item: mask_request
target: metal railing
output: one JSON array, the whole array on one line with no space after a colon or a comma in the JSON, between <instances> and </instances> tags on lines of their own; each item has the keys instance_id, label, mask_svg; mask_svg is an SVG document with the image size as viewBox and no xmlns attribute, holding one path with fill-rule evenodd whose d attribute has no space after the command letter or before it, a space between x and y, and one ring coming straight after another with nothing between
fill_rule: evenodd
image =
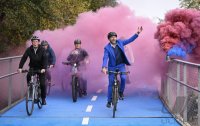
<instances>
[{"instance_id":1,"label":"metal railing","mask_svg":"<svg viewBox=\"0 0 200 126\"><path fill-rule=\"evenodd\" d=\"M24 74L18 74L16 71L18 67L19 62L22 56L14 56L12 57L0 58L0 84L1 88L0 89L0 114L1 114L10 108L15 105L23 99L25 95L26 84L25 83Z\"/></svg>"},{"instance_id":2,"label":"metal railing","mask_svg":"<svg viewBox=\"0 0 200 126\"><path fill-rule=\"evenodd\" d=\"M196 126L200 126L200 64L197 64L180 60L176 59L171 59L173 60L169 61L168 67L168 71L161 84L161 94L160 92L161 97L165 103L165 104L169 110L174 116L178 121L185 125Z\"/></svg>"}]
</instances>

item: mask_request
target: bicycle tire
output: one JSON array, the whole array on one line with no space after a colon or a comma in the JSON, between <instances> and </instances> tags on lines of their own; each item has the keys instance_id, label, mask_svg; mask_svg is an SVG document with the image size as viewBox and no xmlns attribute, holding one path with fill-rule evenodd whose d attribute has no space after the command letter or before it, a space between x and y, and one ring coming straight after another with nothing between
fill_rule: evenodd
<instances>
[{"instance_id":1,"label":"bicycle tire","mask_svg":"<svg viewBox=\"0 0 200 126\"><path fill-rule=\"evenodd\" d=\"M113 118L115 118L115 114L117 109L118 95L118 87L114 87L113 92L113 103L112 101L113 107Z\"/></svg>"},{"instance_id":2,"label":"bicycle tire","mask_svg":"<svg viewBox=\"0 0 200 126\"><path fill-rule=\"evenodd\" d=\"M39 109L42 109L42 104L41 91L40 87L38 87L37 90L37 104Z\"/></svg>"},{"instance_id":3,"label":"bicycle tire","mask_svg":"<svg viewBox=\"0 0 200 126\"><path fill-rule=\"evenodd\" d=\"M72 98L73 102L76 102L77 100L77 92L78 94L77 89L77 82L78 84L77 80L78 81L76 76L72 76Z\"/></svg>"},{"instance_id":4,"label":"bicycle tire","mask_svg":"<svg viewBox=\"0 0 200 126\"><path fill-rule=\"evenodd\" d=\"M34 101L35 91L32 85L31 85L27 87L29 88L28 89L26 95L26 111L28 116L32 115L34 108Z\"/></svg>"},{"instance_id":5,"label":"bicycle tire","mask_svg":"<svg viewBox=\"0 0 200 126\"><path fill-rule=\"evenodd\" d=\"M47 78L45 82L46 86L46 94L49 95L50 93L51 86L49 82L48 84Z\"/></svg>"},{"instance_id":6,"label":"bicycle tire","mask_svg":"<svg viewBox=\"0 0 200 126\"><path fill-rule=\"evenodd\" d=\"M64 93L67 89L67 87L63 80L62 79L61 86L62 90Z\"/></svg>"}]
</instances>

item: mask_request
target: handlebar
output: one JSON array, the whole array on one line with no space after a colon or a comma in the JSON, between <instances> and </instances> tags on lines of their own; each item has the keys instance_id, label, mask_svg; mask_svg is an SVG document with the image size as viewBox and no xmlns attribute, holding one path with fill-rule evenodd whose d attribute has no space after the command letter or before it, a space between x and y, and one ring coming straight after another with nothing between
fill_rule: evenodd
<instances>
[{"instance_id":1,"label":"handlebar","mask_svg":"<svg viewBox=\"0 0 200 126\"><path fill-rule=\"evenodd\" d=\"M79 63L73 62L62 62L63 65L72 65L77 64Z\"/></svg>"},{"instance_id":2,"label":"handlebar","mask_svg":"<svg viewBox=\"0 0 200 126\"><path fill-rule=\"evenodd\" d=\"M107 71L107 74L116 74L114 75L122 74L126 74L126 75L130 73L130 71L123 72L119 71L118 72L114 71Z\"/></svg>"},{"instance_id":3,"label":"handlebar","mask_svg":"<svg viewBox=\"0 0 200 126\"><path fill-rule=\"evenodd\" d=\"M26 72L33 73L41 73L41 70L28 70L24 69L26 70L22 70L22 73L28 73Z\"/></svg>"}]
</instances>

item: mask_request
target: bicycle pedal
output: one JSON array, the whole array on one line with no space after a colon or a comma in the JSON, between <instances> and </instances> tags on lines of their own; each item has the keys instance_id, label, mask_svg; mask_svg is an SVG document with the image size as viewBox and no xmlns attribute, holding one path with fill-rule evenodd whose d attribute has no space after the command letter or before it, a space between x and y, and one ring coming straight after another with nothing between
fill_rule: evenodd
<instances>
[{"instance_id":1,"label":"bicycle pedal","mask_svg":"<svg viewBox=\"0 0 200 126\"><path fill-rule=\"evenodd\" d=\"M35 98L34 103L38 103L38 100L36 99Z\"/></svg>"}]
</instances>

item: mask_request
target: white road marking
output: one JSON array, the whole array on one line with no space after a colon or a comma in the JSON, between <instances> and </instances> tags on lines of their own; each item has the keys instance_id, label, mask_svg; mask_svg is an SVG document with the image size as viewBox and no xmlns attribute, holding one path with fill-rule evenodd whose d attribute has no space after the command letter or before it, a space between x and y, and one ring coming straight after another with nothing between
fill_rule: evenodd
<instances>
[{"instance_id":1,"label":"white road marking","mask_svg":"<svg viewBox=\"0 0 200 126\"><path fill-rule=\"evenodd\" d=\"M93 105L88 105L86 111L87 112L91 112L93 107Z\"/></svg>"},{"instance_id":2,"label":"white road marking","mask_svg":"<svg viewBox=\"0 0 200 126\"><path fill-rule=\"evenodd\" d=\"M89 123L89 117L84 117L82 121L82 125L88 125Z\"/></svg>"},{"instance_id":3,"label":"white road marking","mask_svg":"<svg viewBox=\"0 0 200 126\"><path fill-rule=\"evenodd\" d=\"M97 97L98 96L93 96L91 100L92 101L96 101Z\"/></svg>"},{"instance_id":4,"label":"white road marking","mask_svg":"<svg viewBox=\"0 0 200 126\"><path fill-rule=\"evenodd\" d=\"M101 93L102 91L102 89L99 89L99 91L98 89L96 93Z\"/></svg>"}]
</instances>

